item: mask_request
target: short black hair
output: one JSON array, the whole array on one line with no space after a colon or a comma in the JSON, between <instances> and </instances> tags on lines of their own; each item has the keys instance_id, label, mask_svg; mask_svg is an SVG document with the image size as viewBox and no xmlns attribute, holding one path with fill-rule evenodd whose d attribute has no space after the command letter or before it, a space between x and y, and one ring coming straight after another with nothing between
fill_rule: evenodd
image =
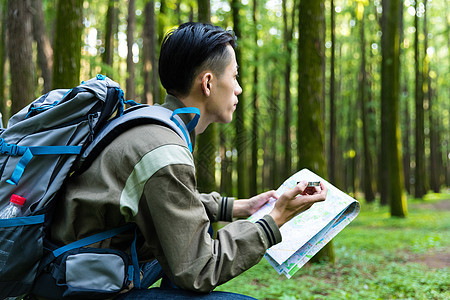
<instances>
[{"instance_id":1,"label":"short black hair","mask_svg":"<svg viewBox=\"0 0 450 300\"><path fill-rule=\"evenodd\" d=\"M227 45L231 45L234 49L236 46L236 39L233 32L225 30L220 27L201 23L189 22L181 25L177 28L170 31L166 34L162 42L159 60L159 74L161 82L163 86L169 94L173 94L179 96L184 96L189 93L195 77L203 70L209 69L218 76L223 73L229 61L230 54L226 49Z\"/></svg>"}]
</instances>

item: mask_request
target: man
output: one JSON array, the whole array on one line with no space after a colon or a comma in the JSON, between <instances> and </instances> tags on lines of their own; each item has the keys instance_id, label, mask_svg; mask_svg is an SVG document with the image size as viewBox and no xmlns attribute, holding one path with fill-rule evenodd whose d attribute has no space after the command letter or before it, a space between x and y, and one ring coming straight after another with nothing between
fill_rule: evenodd
<instances>
[{"instance_id":1,"label":"man","mask_svg":"<svg viewBox=\"0 0 450 300\"><path fill-rule=\"evenodd\" d=\"M123 299L166 298L175 295L187 297L211 297L215 299L246 297L228 293L210 292L217 286L233 278L259 262L268 248L281 241L279 227L297 214L307 209L315 202L325 200L327 189L323 186L312 195L299 195L306 189L306 183L301 183L291 191L280 196L273 211L255 223L243 220L233 222L218 231L216 240L208 233L211 223L217 221L232 221L233 217L247 217L277 195L272 190L249 199L237 200L220 196L216 193L199 194L196 189L195 168L192 155L187 146L179 136L170 129L160 125L140 125L125 132L104 149L88 170L68 182L64 199L52 227L52 239L59 243L69 243L101 231L120 226L128 222L135 222L139 230L137 242L138 256L143 266L142 282L146 288L164 273L163 288L132 290L122 295ZM195 135L201 133L213 122L227 123L231 121L242 90L237 81L238 69L234 49L235 39L232 33L211 25L195 23L186 23L167 34L162 44L159 65L160 80L168 94L163 106L172 110L185 107L194 107L200 110L200 119L190 138L195 141ZM96 244L95 247L127 250L135 236L124 234ZM180 116L187 125L194 116L185 114Z\"/></svg>"}]
</instances>

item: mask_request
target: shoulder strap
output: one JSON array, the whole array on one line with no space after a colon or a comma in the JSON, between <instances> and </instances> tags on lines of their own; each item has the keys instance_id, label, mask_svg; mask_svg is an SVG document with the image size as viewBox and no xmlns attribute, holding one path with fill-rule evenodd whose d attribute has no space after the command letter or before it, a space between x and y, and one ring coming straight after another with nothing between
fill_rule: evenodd
<instances>
[{"instance_id":1,"label":"shoulder strap","mask_svg":"<svg viewBox=\"0 0 450 300\"><path fill-rule=\"evenodd\" d=\"M126 110L123 115L111 120L94 138L92 142L83 152L78 163L77 173L81 173L87 169L102 150L114 140L120 134L136 126L146 124L156 124L166 126L176 132L186 143L192 153L192 144L189 133L194 129L198 121L200 114L199 110L196 108L181 109L180 111L173 111L161 106L137 105ZM178 115L180 113L193 113L197 116L186 126Z\"/></svg>"}]
</instances>

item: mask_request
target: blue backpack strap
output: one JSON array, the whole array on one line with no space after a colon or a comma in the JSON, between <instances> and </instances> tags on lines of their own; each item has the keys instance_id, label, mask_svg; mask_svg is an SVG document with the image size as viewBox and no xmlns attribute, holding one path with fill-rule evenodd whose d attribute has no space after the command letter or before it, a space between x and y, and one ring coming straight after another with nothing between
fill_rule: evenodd
<instances>
[{"instance_id":1,"label":"blue backpack strap","mask_svg":"<svg viewBox=\"0 0 450 300\"><path fill-rule=\"evenodd\" d=\"M194 107L184 107L186 108L181 108L174 110L170 119L180 128L184 135L186 140L188 143L189 150L192 152L193 151L192 146L192 144L190 140L189 134L196 126L200 117L200 111L198 108ZM196 115L194 117L185 127L183 122L179 123L181 122L174 117L179 114L184 114L186 113L192 113Z\"/></svg>"},{"instance_id":2,"label":"blue backpack strap","mask_svg":"<svg viewBox=\"0 0 450 300\"><path fill-rule=\"evenodd\" d=\"M137 251L136 247L137 233L138 228L139 227L135 226L135 236L133 241L131 245L131 255L134 272L133 280L134 286L138 288L139 289L141 288L140 271L140 269L138 261Z\"/></svg>"},{"instance_id":3,"label":"blue backpack strap","mask_svg":"<svg viewBox=\"0 0 450 300\"><path fill-rule=\"evenodd\" d=\"M134 223L129 223L124 226L112 229L102 232L93 235L74 242L64 246L57 249L52 252L55 258L70 250L87 246L91 244L99 242L117 235L133 228L136 226Z\"/></svg>"},{"instance_id":4,"label":"blue backpack strap","mask_svg":"<svg viewBox=\"0 0 450 300\"><path fill-rule=\"evenodd\" d=\"M141 104L127 109L122 116L112 119L108 123L94 138L92 142L83 152L80 157L76 171L79 174L86 170L103 149L113 141L117 136L131 128L141 125L148 124L156 124L168 127L175 131L177 135L185 141L188 146L192 149L190 138L188 132L193 130L197 124L199 117L199 110L196 108L185 108L175 112L161 106L152 106ZM179 113L193 113L197 116L186 126L178 114Z\"/></svg>"},{"instance_id":5,"label":"blue backpack strap","mask_svg":"<svg viewBox=\"0 0 450 300\"><path fill-rule=\"evenodd\" d=\"M6 180L6 182L12 185L17 185L24 172L25 168L32 159L34 155L50 155L73 154L80 154L82 147L80 146L33 146L35 147L20 146L12 144L5 143L3 139L0 139L0 153L14 156L18 156L22 155L22 157L17 164L12 174L10 179Z\"/></svg>"}]
</instances>

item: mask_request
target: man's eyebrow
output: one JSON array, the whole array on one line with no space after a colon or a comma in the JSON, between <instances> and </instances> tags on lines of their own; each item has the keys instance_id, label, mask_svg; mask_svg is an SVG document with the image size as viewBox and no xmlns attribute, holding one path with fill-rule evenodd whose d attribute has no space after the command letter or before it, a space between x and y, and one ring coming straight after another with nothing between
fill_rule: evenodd
<instances>
[{"instance_id":1,"label":"man's eyebrow","mask_svg":"<svg viewBox=\"0 0 450 300\"><path fill-rule=\"evenodd\" d=\"M236 70L238 70L239 69L239 65L236 65Z\"/></svg>"}]
</instances>

